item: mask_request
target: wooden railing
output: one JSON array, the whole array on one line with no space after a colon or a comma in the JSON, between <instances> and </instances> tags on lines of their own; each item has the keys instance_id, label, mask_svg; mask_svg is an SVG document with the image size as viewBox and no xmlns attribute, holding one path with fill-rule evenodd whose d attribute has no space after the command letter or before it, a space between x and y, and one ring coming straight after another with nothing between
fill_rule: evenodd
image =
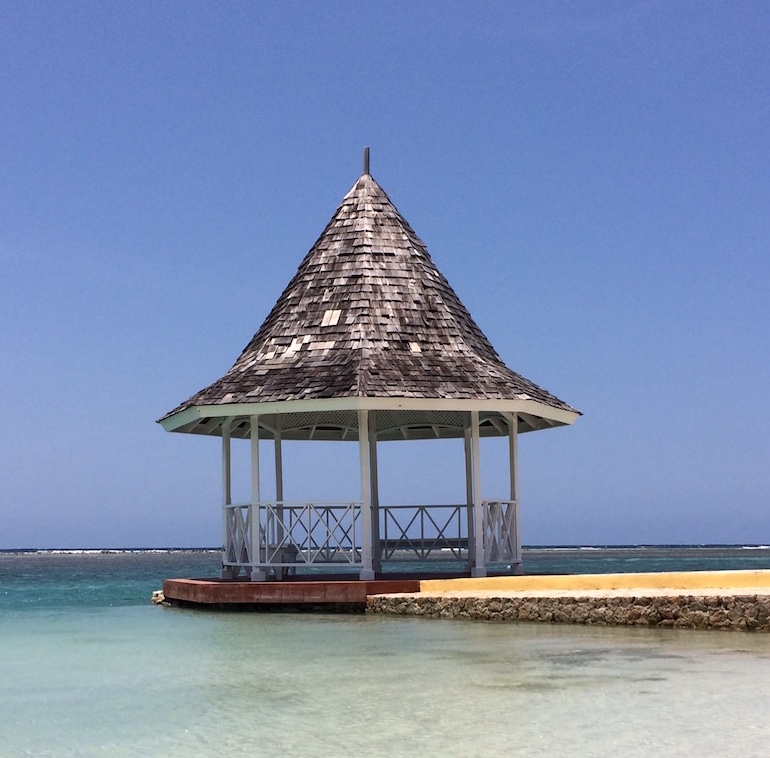
<instances>
[{"instance_id":1,"label":"wooden railing","mask_svg":"<svg viewBox=\"0 0 770 758\"><path fill-rule=\"evenodd\" d=\"M362 567L361 501L309 502L264 502L224 506L225 543L223 553L223 565L229 567L254 567L284 569L323 564L339 564ZM374 564L392 561L471 561L473 556L472 522L467 504L457 505L391 505L372 510L377 532L372 537ZM521 562L518 502L509 500L483 500L483 536L484 564Z\"/></svg>"},{"instance_id":2,"label":"wooden railing","mask_svg":"<svg viewBox=\"0 0 770 758\"><path fill-rule=\"evenodd\" d=\"M405 560L464 560L468 558L469 543L468 532L468 506L463 505L409 505L383 506L379 507L380 521L380 536L378 556L380 562L396 559Z\"/></svg>"},{"instance_id":3,"label":"wooden railing","mask_svg":"<svg viewBox=\"0 0 770 758\"><path fill-rule=\"evenodd\" d=\"M512 564L521 562L520 521L519 502L510 500L490 500L483 502L483 539L485 564L502 562Z\"/></svg>"},{"instance_id":4,"label":"wooden railing","mask_svg":"<svg viewBox=\"0 0 770 758\"><path fill-rule=\"evenodd\" d=\"M360 523L361 503L356 501L291 503L262 501L258 504L239 504L225 506L225 542L222 563L227 566L245 566L292 567L322 563L343 563L355 566L361 566L361 546ZM256 542L253 533L255 524L259 530Z\"/></svg>"}]
</instances>

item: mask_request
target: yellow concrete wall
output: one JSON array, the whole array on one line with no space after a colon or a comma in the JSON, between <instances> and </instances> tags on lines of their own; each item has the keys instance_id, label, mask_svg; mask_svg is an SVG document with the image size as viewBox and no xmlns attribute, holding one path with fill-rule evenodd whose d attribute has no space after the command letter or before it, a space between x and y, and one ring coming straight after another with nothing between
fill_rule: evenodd
<instances>
[{"instance_id":1,"label":"yellow concrete wall","mask_svg":"<svg viewBox=\"0 0 770 758\"><path fill-rule=\"evenodd\" d=\"M678 589L682 590L711 588L730 589L770 587L770 570L748 570L744 571L708 571L686 572L634 573L583 575L526 576L515 576L437 580L424 580L420 582L421 593L435 593L454 591L525 591L582 590L614 590L651 588L658 589Z\"/></svg>"}]
</instances>

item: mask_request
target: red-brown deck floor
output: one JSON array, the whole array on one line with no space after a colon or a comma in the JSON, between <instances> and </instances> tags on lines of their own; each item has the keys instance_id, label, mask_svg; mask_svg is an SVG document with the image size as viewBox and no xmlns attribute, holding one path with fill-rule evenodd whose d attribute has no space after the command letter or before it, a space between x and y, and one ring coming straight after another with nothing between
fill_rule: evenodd
<instances>
[{"instance_id":1,"label":"red-brown deck floor","mask_svg":"<svg viewBox=\"0 0 770 758\"><path fill-rule=\"evenodd\" d=\"M420 579L414 577L384 578L361 582L353 577L332 577L292 577L277 581L256 582L237 580L201 579L165 579L163 585L163 591L166 601L176 605L225 608L252 607L257 611L261 605L266 609L282 606L294 606L300 609L306 605L308 609L326 606L330 608L348 606L353 610L357 609L363 610L368 595L419 591Z\"/></svg>"}]
</instances>

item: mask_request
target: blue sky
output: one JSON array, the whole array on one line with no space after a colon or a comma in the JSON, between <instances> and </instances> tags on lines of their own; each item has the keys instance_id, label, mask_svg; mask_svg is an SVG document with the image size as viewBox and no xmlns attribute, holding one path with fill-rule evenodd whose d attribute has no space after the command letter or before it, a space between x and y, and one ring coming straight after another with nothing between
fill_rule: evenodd
<instances>
[{"instance_id":1,"label":"blue sky","mask_svg":"<svg viewBox=\"0 0 770 758\"><path fill-rule=\"evenodd\" d=\"M508 365L585 413L573 427L525 435L520 443L524 544L770 542L770 44L770 10L763 2L454 2L389 3L8 2L0 6L0 448L0 548L211 545L221 542L219 440L165 433L154 420L226 371L252 336L360 171L363 145L372 148L372 173L426 243L436 262ZM462 452L448 443L382 446L384 501L462 501ZM287 497L356 497L356 447L286 445ZM485 445L484 493L505 497L504 450Z\"/></svg>"}]
</instances>

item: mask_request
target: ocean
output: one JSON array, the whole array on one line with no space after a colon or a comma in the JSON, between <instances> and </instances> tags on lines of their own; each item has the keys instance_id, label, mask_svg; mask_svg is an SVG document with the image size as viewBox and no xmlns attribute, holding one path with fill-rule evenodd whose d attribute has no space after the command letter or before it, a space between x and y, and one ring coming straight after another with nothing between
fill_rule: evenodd
<instances>
[{"instance_id":1,"label":"ocean","mask_svg":"<svg viewBox=\"0 0 770 758\"><path fill-rule=\"evenodd\" d=\"M206 758L210 756L558 756L668 756L767 755L770 736L770 634L493 623L355 615L270 614L210 612L152 606L149 598L167 576L217 576L220 555L215 551L5 552L0 552L0 756L142 756ZM525 549L525 567L535 573L598 573L616 571L770 568L770 548L760 546L674 547Z\"/></svg>"}]
</instances>

